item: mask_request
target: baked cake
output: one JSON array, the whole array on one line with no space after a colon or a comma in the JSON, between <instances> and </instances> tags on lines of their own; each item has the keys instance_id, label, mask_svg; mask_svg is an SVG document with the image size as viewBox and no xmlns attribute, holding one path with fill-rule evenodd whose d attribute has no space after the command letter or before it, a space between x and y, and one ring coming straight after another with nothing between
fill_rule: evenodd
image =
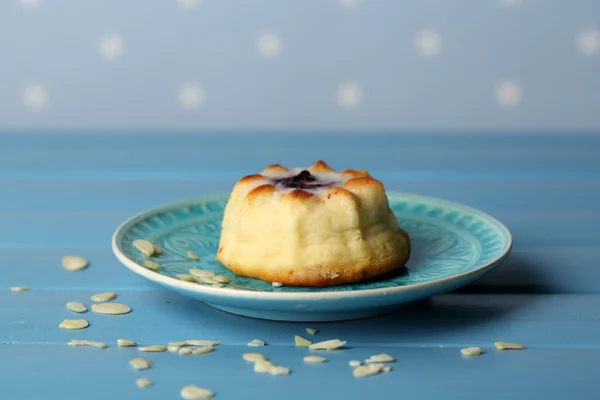
<instances>
[{"instance_id":1,"label":"baked cake","mask_svg":"<svg viewBox=\"0 0 600 400\"><path fill-rule=\"evenodd\" d=\"M271 165L259 174L247 176L238 181L232 192L225 208L217 260L238 275L294 286L324 287L367 280L402 267L408 259L410 251L410 241L390 209L383 184L364 171L348 169L338 173L321 160L307 169L299 168L288 169L280 165Z\"/></svg>"}]
</instances>

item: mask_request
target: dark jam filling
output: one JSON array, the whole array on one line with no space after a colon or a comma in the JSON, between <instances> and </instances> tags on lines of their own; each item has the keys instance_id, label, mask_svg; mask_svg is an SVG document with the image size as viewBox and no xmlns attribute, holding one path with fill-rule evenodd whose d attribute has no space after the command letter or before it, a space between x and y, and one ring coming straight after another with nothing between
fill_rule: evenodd
<instances>
[{"instance_id":1,"label":"dark jam filling","mask_svg":"<svg viewBox=\"0 0 600 400\"><path fill-rule=\"evenodd\" d=\"M294 176L283 178L273 180L275 184L282 186L286 188L309 189L316 189L331 186L334 182L328 182L326 183L319 181L319 179L313 175L307 170L304 170Z\"/></svg>"}]
</instances>

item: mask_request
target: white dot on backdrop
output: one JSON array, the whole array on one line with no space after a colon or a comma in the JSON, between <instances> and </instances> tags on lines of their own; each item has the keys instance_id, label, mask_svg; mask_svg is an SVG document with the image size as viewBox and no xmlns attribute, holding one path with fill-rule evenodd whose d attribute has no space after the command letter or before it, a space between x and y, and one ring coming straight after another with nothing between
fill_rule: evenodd
<instances>
[{"instance_id":1,"label":"white dot on backdrop","mask_svg":"<svg viewBox=\"0 0 600 400\"><path fill-rule=\"evenodd\" d=\"M337 100L339 105L344 108L350 109L358 107L362 102L363 98L363 94L362 90L358 84L353 82L342 83L338 88L337 95Z\"/></svg>"},{"instance_id":2,"label":"white dot on backdrop","mask_svg":"<svg viewBox=\"0 0 600 400\"><path fill-rule=\"evenodd\" d=\"M340 4L341 5L345 7L353 7L357 6L360 0L338 0Z\"/></svg>"},{"instance_id":3,"label":"white dot on backdrop","mask_svg":"<svg viewBox=\"0 0 600 400\"><path fill-rule=\"evenodd\" d=\"M442 48L442 39L440 35L435 31L431 30L423 30L416 36L415 41L415 46L419 54L425 57L434 57L439 54Z\"/></svg>"},{"instance_id":4,"label":"white dot on backdrop","mask_svg":"<svg viewBox=\"0 0 600 400\"><path fill-rule=\"evenodd\" d=\"M106 34L101 37L99 41L99 51L102 56L106 59L112 61L117 59L123 54L124 50L123 42L122 38L118 35L112 34Z\"/></svg>"},{"instance_id":5,"label":"white dot on backdrop","mask_svg":"<svg viewBox=\"0 0 600 400\"><path fill-rule=\"evenodd\" d=\"M581 53L588 55L594 55L599 52L600 48L600 31L595 29L589 29L580 32L577 38L577 45Z\"/></svg>"},{"instance_id":6,"label":"white dot on backdrop","mask_svg":"<svg viewBox=\"0 0 600 400\"><path fill-rule=\"evenodd\" d=\"M523 92L519 84L513 81L508 80L499 83L496 87L496 97L499 104L504 107L509 108L513 108L520 104L523 96Z\"/></svg>"},{"instance_id":7,"label":"white dot on backdrop","mask_svg":"<svg viewBox=\"0 0 600 400\"><path fill-rule=\"evenodd\" d=\"M508 6L514 6L519 5L521 4L521 0L497 0L502 4Z\"/></svg>"},{"instance_id":8,"label":"white dot on backdrop","mask_svg":"<svg viewBox=\"0 0 600 400\"><path fill-rule=\"evenodd\" d=\"M177 0L180 6L187 8L194 8L200 4L200 0Z\"/></svg>"},{"instance_id":9,"label":"white dot on backdrop","mask_svg":"<svg viewBox=\"0 0 600 400\"><path fill-rule=\"evenodd\" d=\"M48 94L46 89L42 85L38 84L32 84L25 87L22 92L22 101L26 108L36 111L41 109L45 106L48 101Z\"/></svg>"},{"instance_id":10,"label":"white dot on backdrop","mask_svg":"<svg viewBox=\"0 0 600 400\"><path fill-rule=\"evenodd\" d=\"M256 45L259 52L266 58L271 58L275 57L281 53L283 49L283 42L281 38L278 34L274 33L264 33L258 38Z\"/></svg>"},{"instance_id":11,"label":"white dot on backdrop","mask_svg":"<svg viewBox=\"0 0 600 400\"><path fill-rule=\"evenodd\" d=\"M180 87L178 96L181 106L185 109L189 110L199 108L204 102L204 93L202 88L200 85L193 83L185 83Z\"/></svg>"},{"instance_id":12,"label":"white dot on backdrop","mask_svg":"<svg viewBox=\"0 0 600 400\"><path fill-rule=\"evenodd\" d=\"M23 7L31 9L36 9L41 4L42 0L19 0L20 3Z\"/></svg>"}]
</instances>

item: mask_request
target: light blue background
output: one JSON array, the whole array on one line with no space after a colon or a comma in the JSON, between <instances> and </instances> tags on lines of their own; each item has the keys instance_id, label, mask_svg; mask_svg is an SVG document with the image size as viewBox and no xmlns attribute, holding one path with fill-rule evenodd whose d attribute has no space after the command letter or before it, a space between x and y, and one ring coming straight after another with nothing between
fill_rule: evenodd
<instances>
[{"instance_id":1,"label":"light blue background","mask_svg":"<svg viewBox=\"0 0 600 400\"><path fill-rule=\"evenodd\" d=\"M0 131L27 130L109 129L146 131L156 129L205 131L228 130L251 132L268 130L287 131L414 131L459 132L536 131L600 131L600 51L581 52L576 39L582 31L600 29L600 2L596 0L520 0L511 5L499 0L443 0L393 1L357 0L355 5L344 5L338 0L264 0L258 1L202 0L194 7L185 7L176 1L107 0L99 1L40 0L37 7L28 7L17 0L0 0ZM433 57L421 56L415 46L415 36L424 29L436 30L441 39L440 53ZM345 82L356 82L363 92L362 102L355 108L341 108L335 97L339 86ZM201 86L205 100L199 108L184 109L177 98L180 86L191 81ZM497 101L496 86L505 80L517 82L523 93L516 107L504 107ZM283 44L281 52L274 58L264 58L257 49L256 42L265 30L277 33ZM44 107L36 110L25 108L21 92L30 84L42 84L48 97ZM119 35L124 46L121 56L111 61L104 58L99 51L99 39L106 34Z\"/></svg>"}]
</instances>

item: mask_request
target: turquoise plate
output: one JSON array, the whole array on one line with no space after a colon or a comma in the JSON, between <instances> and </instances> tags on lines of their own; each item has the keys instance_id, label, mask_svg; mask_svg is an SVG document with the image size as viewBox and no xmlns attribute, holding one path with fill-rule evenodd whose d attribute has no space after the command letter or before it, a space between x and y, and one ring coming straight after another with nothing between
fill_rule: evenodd
<instances>
[{"instance_id":1,"label":"turquoise plate","mask_svg":"<svg viewBox=\"0 0 600 400\"><path fill-rule=\"evenodd\" d=\"M506 227L490 216L472 208L443 200L410 194L388 192L389 203L401 226L409 233L412 244L412 253L406 268L395 275L364 283L337 286L328 288L274 287L269 283L236 275L215 260L219 239L221 221L228 194L215 195L162 206L137 215L124 222L114 234L112 246L117 258L131 270L163 286L227 312L258 318L291 321L326 321L362 318L388 312L401 304L449 291L469 283L495 268L509 253L512 241L510 233ZM229 278L232 282L220 288L209 285L179 280L175 274L188 273L190 268L206 269ZM146 239L162 248L164 253L152 259L163 267L157 272L147 269L144 265L145 256L131 244L136 239ZM194 252L201 258L195 262L187 257L188 249Z\"/></svg>"}]
</instances>

